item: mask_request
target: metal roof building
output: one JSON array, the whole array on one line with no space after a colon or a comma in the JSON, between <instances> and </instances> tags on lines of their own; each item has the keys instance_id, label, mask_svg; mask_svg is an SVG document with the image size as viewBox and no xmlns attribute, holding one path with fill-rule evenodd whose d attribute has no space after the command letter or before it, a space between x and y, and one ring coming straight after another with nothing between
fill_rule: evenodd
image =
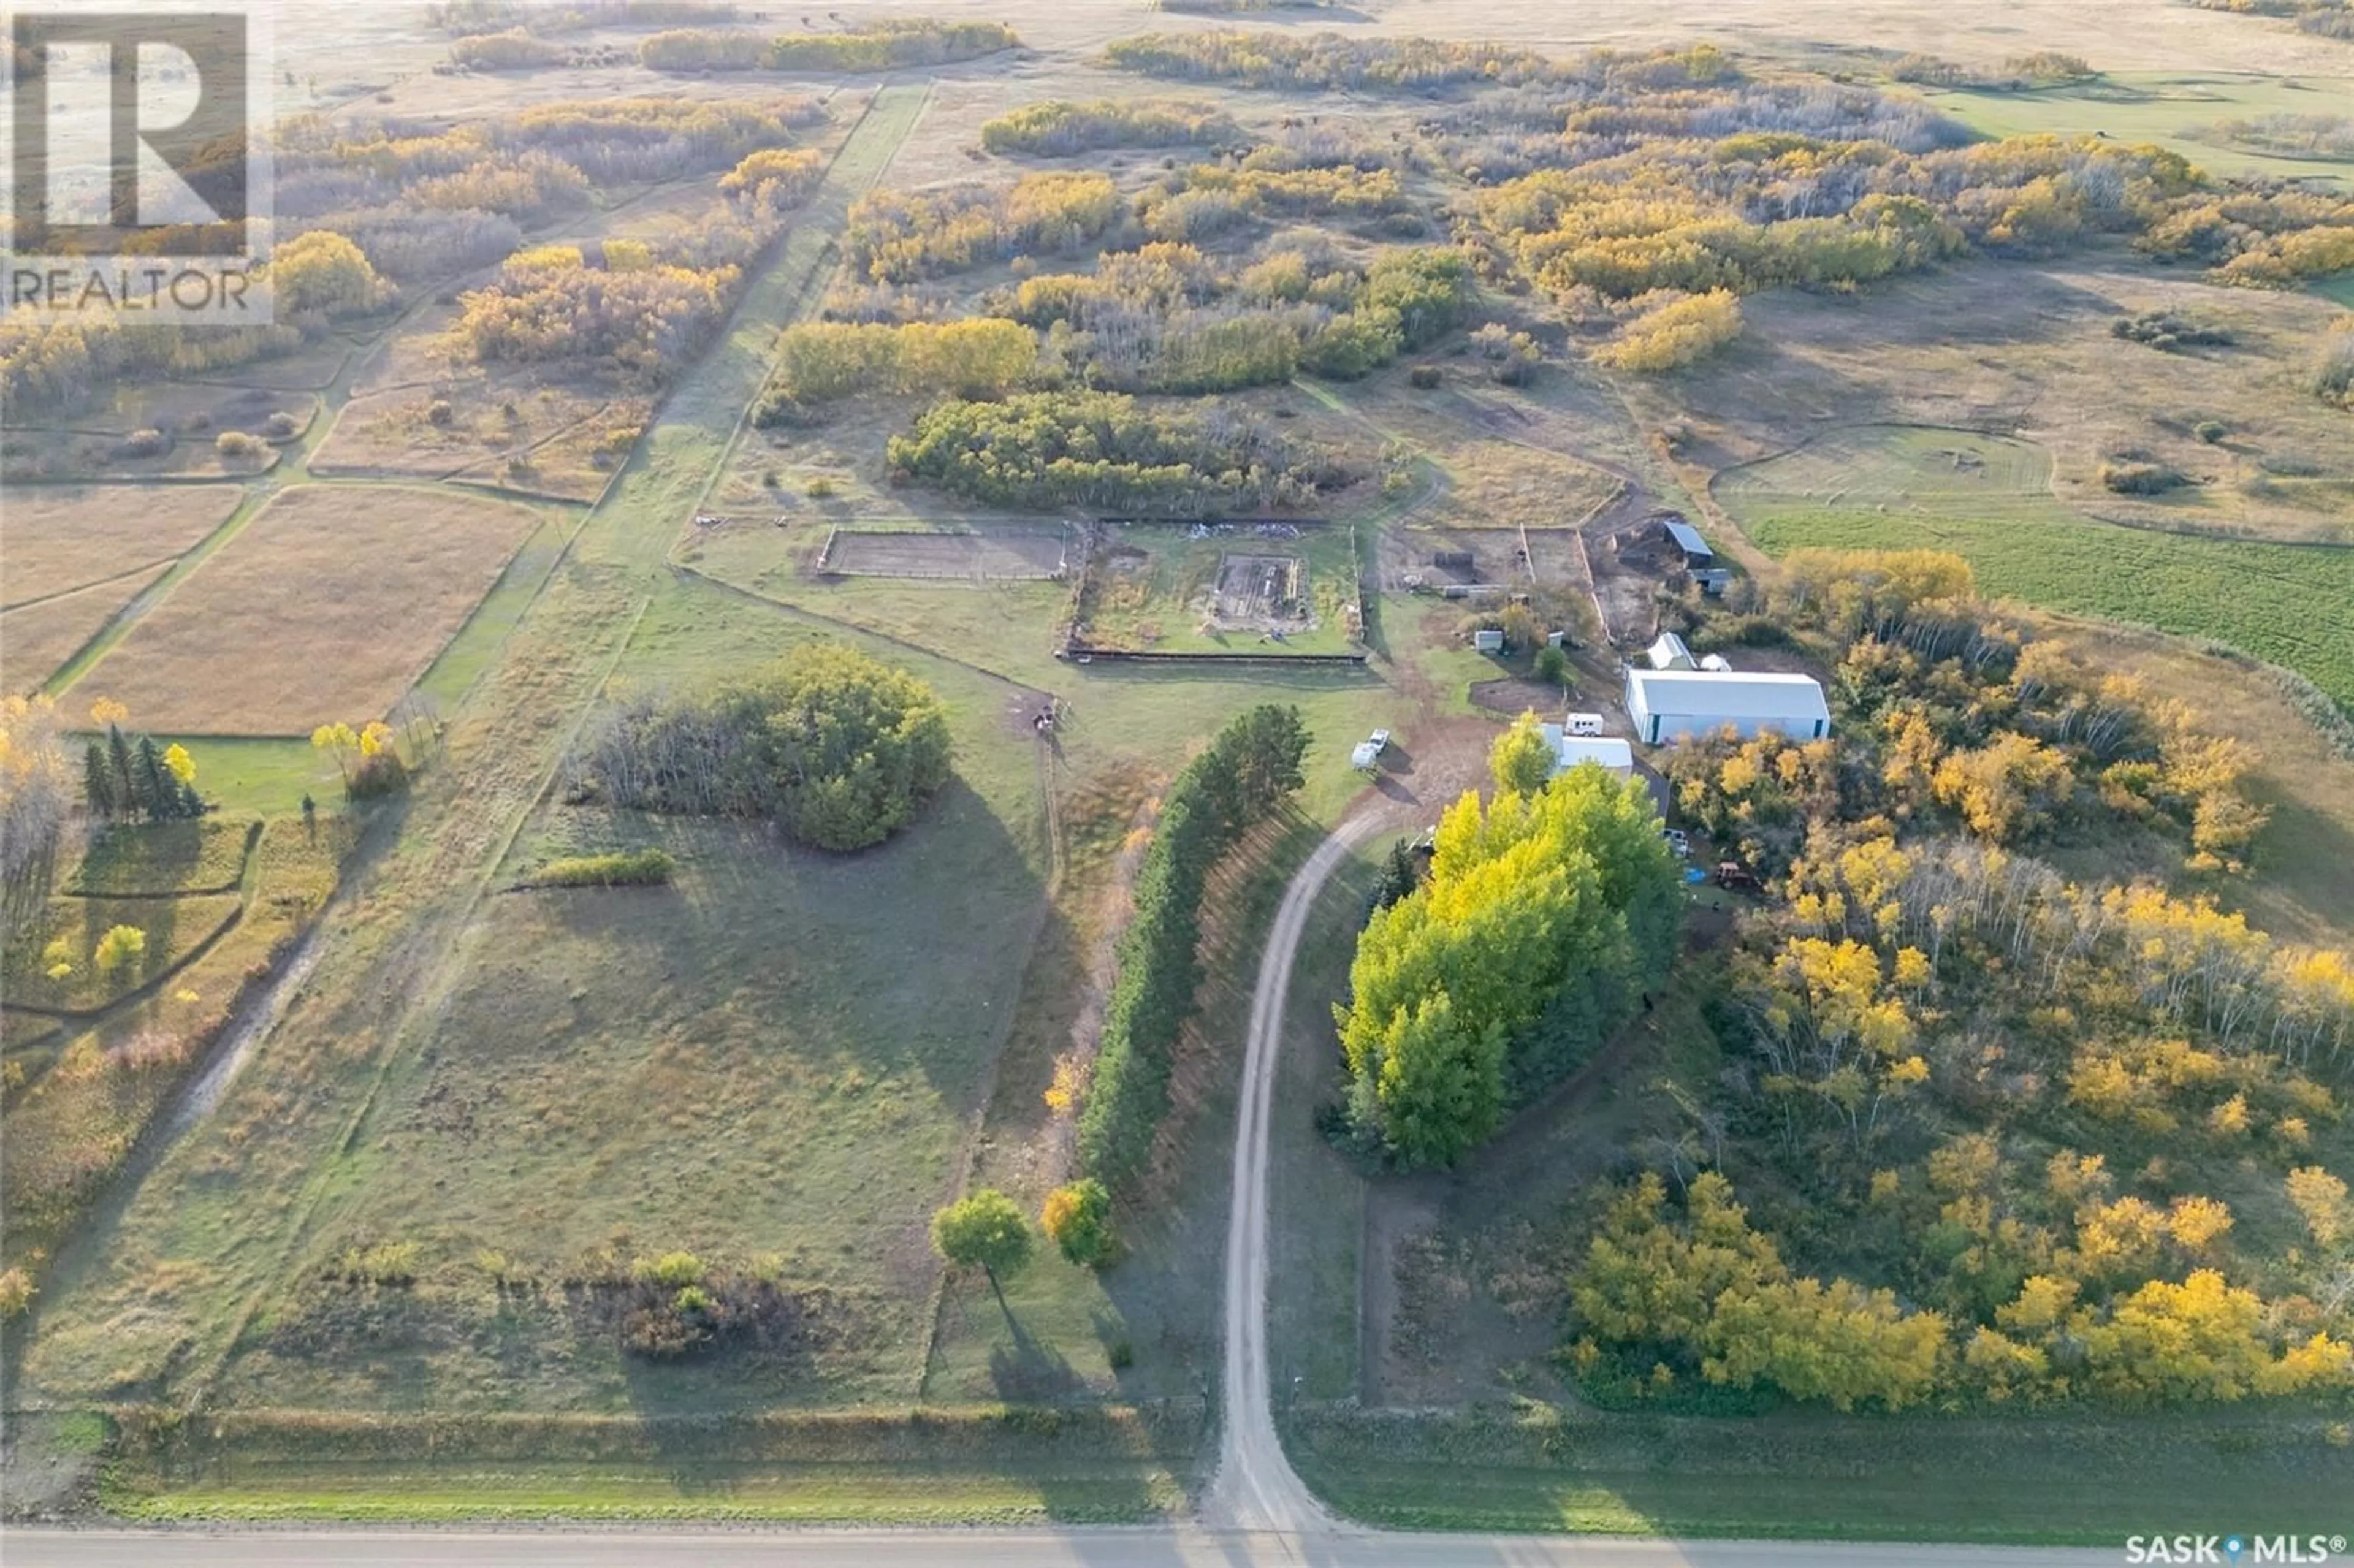
<instances>
[{"instance_id":1,"label":"metal roof building","mask_svg":"<svg viewBox=\"0 0 2354 1568\"><path fill-rule=\"evenodd\" d=\"M1556 776L1585 762L1596 762L1616 777L1625 779L1633 773L1633 758L1629 742L1620 737L1576 736L1567 736L1562 724L1541 724L1540 731L1556 757L1553 771Z\"/></svg>"},{"instance_id":2,"label":"metal roof building","mask_svg":"<svg viewBox=\"0 0 2354 1568\"><path fill-rule=\"evenodd\" d=\"M1646 655L1654 670L1690 670L1695 668L1695 662L1687 645L1677 633L1662 632L1647 650Z\"/></svg>"},{"instance_id":3,"label":"metal roof building","mask_svg":"<svg viewBox=\"0 0 2354 1568\"><path fill-rule=\"evenodd\" d=\"M1638 739L1657 746L1689 735L1711 733L1729 726L1746 739L1770 729L1801 741L1829 735L1830 717L1821 685L1809 676L1793 673L1685 670L1645 670L1629 666L1626 675L1624 703Z\"/></svg>"},{"instance_id":4,"label":"metal roof building","mask_svg":"<svg viewBox=\"0 0 2354 1568\"><path fill-rule=\"evenodd\" d=\"M1664 522L1664 531L1667 536L1684 555L1689 567L1705 567L1712 563L1715 556L1698 531L1688 523L1677 519Z\"/></svg>"}]
</instances>

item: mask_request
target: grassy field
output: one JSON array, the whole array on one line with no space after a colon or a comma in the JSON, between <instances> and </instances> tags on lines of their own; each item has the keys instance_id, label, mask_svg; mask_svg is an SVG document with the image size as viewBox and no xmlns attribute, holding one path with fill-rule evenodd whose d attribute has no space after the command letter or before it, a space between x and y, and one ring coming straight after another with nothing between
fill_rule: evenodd
<instances>
[{"instance_id":1,"label":"grassy field","mask_svg":"<svg viewBox=\"0 0 2354 1568\"><path fill-rule=\"evenodd\" d=\"M1984 591L2052 608L2216 640L2303 673L2354 709L2354 552L2179 535L2103 524L2064 508L2037 483L2034 452L2020 443L1964 431L1879 427L1838 433L1816 447L1721 474L1715 497L1761 546L1776 555L1799 547L1947 549L1970 558Z\"/></svg>"},{"instance_id":2,"label":"grassy field","mask_svg":"<svg viewBox=\"0 0 2354 1568\"><path fill-rule=\"evenodd\" d=\"M11 495L8 504L6 564L0 584L0 600L12 609L174 559L228 517L241 497L236 487L209 485L76 486L27 487Z\"/></svg>"},{"instance_id":3,"label":"grassy field","mask_svg":"<svg viewBox=\"0 0 2354 1568\"><path fill-rule=\"evenodd\" d=\"M1129 1522L1163 1516L1180 1504L1185 1476L1205 1436L1205 1412L1198 1400L1081 1410L1023 1410L995 1406L766 1414L757 1417L664 1419L476 1415L460 1426L429 1415L348 1418L327 1413L239 1413L117 1461L106 1478L109 1506L133 1518L158 1521L216 1519L589 1520L726 1519L790 1522L879 1521L907 1523Z\"/></svg>"},{"instance_id":4,"label":"grassy field","mask_svg":"<svg viewBox=\"0 0 2354 1568\"><path fill-rule=\"evenodd\" d=\"M1879 1420L1791 1417L1701 1420L1606 1414L1528 1403L1514 1412L1430 1419L1329 1408L1304 1410L1288 1425L1288 1448L1306 1478L1345 1516L1397 1529L1591 1531L1809 1540L1908 1540L2115 1547L2126 1534L2217 1531L2221 1520L2258 1517L2284 1533L2327 1535L2347 1529L2342 1499L2354 1487L2354 1450L2328 1440L2327 1420L2312 1416L2242 1421L2224 1416L2146 1416L2103 1420Z\"/></svg>"},{"instance_id":5,"label":"grassy field","mask_svg":"<svg viewBox=\"0 0 2354 1568\"><path fill-rule=\"evenodd\" d=\"M392 708L481 601L539 519L525 507L455 494L393 487L304 486L275 496L218 555L148 611L82 680L125 703L141 724L176 733L305 736L319 724L378 718Z\"/></svg>"},{"instance_id":6,"label":"grassy field","mask_svg":"<svg viewBox=\"0 0 2354 1568\"><path fill-rule=\"evenodd\" d=\"M160 578L170 567L165 564L133 571L127 576L0 613L0 689L19 693L38 689L108 625L128 602Z\"/></svg>"},{"instance_id":7,"label":"grassy field","mask_svg":"<svg viewBox=\"0 0 2354 1568\"><path fill-rule=\"evenodd\" d=\"M2354 187L2354 160L2310 159L2278 155L2230 143L2213 132L2218 122L2278 114L2320 115L2339 112L2354 91L2354 76L2285 76L2202 71L2113 72L2085 85L2026 92L1931 91L1924 95L1935 107L1984 135L1994 137L2048 132L2072 136L2104 134L2122 141L2156 143L2221 175L2295 180L2346 190Z\"/></svg>"}]
</instances>

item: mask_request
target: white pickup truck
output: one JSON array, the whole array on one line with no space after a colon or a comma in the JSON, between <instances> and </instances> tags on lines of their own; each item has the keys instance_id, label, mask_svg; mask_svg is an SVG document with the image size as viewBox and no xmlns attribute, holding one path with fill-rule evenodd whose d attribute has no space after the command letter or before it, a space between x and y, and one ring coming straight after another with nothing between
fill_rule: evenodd
<instances>
[{"instance_id":1,"label":"white pickup truck","mask_svg":"<svg viewBox=\"0 0 2354 1568\"><path fill-rule=\"evenodd\" d=\"M1392 738L1392 733L1388 728L1373 730L1368 739L1356 745L1352 753L1352 766L1358 770L1370 770L1375 768L1381 756L1386 749Z\"/></svg>"}]
</instances>

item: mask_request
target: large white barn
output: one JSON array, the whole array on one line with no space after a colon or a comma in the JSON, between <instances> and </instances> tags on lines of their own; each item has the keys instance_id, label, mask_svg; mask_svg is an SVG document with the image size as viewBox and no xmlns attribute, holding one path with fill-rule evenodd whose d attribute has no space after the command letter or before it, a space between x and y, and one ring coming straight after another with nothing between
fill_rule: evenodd
<instances>
[{"instance_id":1,"label":"large white barn","mask_svg":"<svg viewBox=\"0 0 2354 1568\"><path fill-rule=\"evenodd\" d=\"M1829 733L1829 714L1821 686L1804 674L1692 670L1647 670L1630 667L1626 674L1625 705L1637 737L1647 745L1660 745L1685 736L1710 733L1730 726L1745 739L1770 729L1797 740L1816 739Z\"/></svg>"}]
</instances>

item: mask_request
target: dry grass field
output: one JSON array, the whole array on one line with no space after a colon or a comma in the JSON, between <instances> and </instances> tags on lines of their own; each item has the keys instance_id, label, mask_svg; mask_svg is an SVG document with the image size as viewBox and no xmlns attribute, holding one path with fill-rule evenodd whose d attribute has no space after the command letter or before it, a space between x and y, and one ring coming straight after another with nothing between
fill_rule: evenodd
<instances>
[{"instance_id":1,"label":"dry grass field","mask_svg":"<svg viewBox=\"0 0 2354 1568\"><path fill-rule=\"evenodd\" d=\"M26 693L48 681L129 601L169 569L168 563L160 563L127 576L0 613L0 691Z\"/></svg>"},{"instance_id":2,"label":"dry grass field","mask_svg":"<svg viewBox=\"0 0 2354 1568\"><path fill-rule=\"evenodd\" d=\"M392 487L313 486L286 492L133 628L87 677L85 684L125 702L145 725L167 733L300 735L333 719L355 722L380 716L398 700L485 593L537 518L524 507L467 496Z\"/></svg>"},{"instance_id":3,"label":"dry grass field","mask_svg":"<svg viewBox=\"0 0 2354 1568\"><path fill-rule=\"evenodd\" d=\"M19 489L7 497L5 529L5 556L0 567L0 608L16 608L81 588L122 577L134 569L175 559L228 517L243 496L233 486L64 486Z\"/></svg>"},{"instance_id":4,"label":"dry grass field","mask_svg":"<svg viewBox=\"0 0 2354 1568\"><path fill-rule=\"evenodd\" d=\"M2220 289L2122 260L2080 268L1976 264L1884 284L1854 300L1783 291L1747 302L1748 331L1741 344L1709 365L1633 393L1647 423L1689 429L1692 460L1717 468L1790 450L1839 426L1902 423L1956 427L2018 436L2051 450L2050 493L2093 514L2169 529L2302 541L2347 542L2354 497L2354 448L2345 440L2344 417L2313 397L2303 383L2310 348L2333 312L2314 294ZM2231 334L2230 345L2164 351L2114 335L2111 323L2158 310ZM2156 500L2115 495L2099 482L2100 465L2125 458L2173 466L2191 482Z\"/></svg>"}]
</instances>

